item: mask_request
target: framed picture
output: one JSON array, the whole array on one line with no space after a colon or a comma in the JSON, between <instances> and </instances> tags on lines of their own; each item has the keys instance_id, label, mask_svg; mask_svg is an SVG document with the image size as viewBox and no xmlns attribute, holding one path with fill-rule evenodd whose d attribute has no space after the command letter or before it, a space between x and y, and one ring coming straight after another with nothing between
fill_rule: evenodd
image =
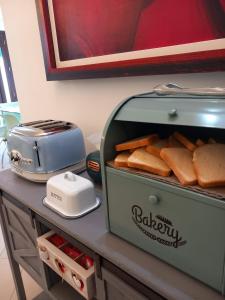
<instances>
[{"instance_id":1,"label":"framed picture","mask_svg":"<svg viewBox=\"0 0 225 300\"><path fill-rule=\"evenodd\" d=\"M140 75L214 71L225 70L225 0L139 0L36 0L37 11L45 65L47 80L55 80Z\"/></svg>"}]
</instances>

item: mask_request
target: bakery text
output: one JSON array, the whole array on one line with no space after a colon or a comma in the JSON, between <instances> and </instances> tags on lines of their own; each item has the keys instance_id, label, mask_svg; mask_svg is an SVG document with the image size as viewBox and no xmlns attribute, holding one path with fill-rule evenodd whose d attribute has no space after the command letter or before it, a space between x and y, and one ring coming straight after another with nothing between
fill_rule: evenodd
<instances>
[{"instance_id":1,"label":"bakery text","mask_svg":"<svg viewBox=\"0 0 225 300\"><path fill-rule=\"evenodd\" d=\"M186 244L186 241L180 236L179 231L174 228L172 222L164 217L158 215L154 217L151 211L148 215L144 214L142 209L141 207L137 205L133 205L132 208L132 219L138 228L145 234L152 239L164 245L169 246L176 248L185 244ZM165 236L169 238L169 240L161 237ZM157 234L158 233L161 235L157 236ZM145 229L147 228L148 230ZM154 233L151 232L153 231Z\"/></svg>"}]
</instances>

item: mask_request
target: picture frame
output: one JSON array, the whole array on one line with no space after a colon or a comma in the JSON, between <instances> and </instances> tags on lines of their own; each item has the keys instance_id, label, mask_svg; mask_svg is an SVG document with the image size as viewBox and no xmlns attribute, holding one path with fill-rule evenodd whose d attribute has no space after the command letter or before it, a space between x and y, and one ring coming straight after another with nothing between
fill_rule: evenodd
<instances>
[{"instance_id":1,"label":"picture frame","mask_svg":"<svg viewBox=\"0 0 225 300\"><path fill-rule=\"evenodd\" d=\"M111 55L102 55L90 57L85 57L82 59L66 59L60 66L58 45L55 41L57 40L59 29L52 20L54 13L52 2L56 0L36 0L36 5L41 41L44 60L46 76L47 80L56 80L79 79L95 78L114 77L147 75L164 74L201 72L225 71L225 30L221 33L222 37L214 40L209 40L199 41L192 43L174 45L166 47L157 47L153 49L131 50L120 53L114 53ZM77 43L71 43L75 48ZM137 0L140 1L152 1L150 0ZM190 46L191 51L186 49ZM183 51L182 48L183 46L186 50ZM139 56L144 54L144 57Z\"/></svg>"}]
</instances>

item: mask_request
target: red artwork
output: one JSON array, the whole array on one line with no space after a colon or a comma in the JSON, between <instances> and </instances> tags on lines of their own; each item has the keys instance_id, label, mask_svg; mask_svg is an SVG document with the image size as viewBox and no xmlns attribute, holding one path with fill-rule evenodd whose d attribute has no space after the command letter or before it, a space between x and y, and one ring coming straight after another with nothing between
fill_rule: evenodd
<instances>
[{"instance_id":1,"label":"red artwork","mask_svg":"<svg viewBox=\"0 0 225 300\"><path fill-rule=\"evenodd\" d=\"M169 46L217 39L225 37L225 0L181 0L183 1L175 0L154 0L143 13L140 21L134 48L139 49L144 49Z\"/></svg>"},{"instance_id":2,"label":"red artwork","mask_svg":"<svg viewBox=\"0 0 225 300\"><path fill-rule=\"evenodd\" d=\"M53 0L54 11L58 42L59 51L61 60L68 60L96 56L140 50L204 41L222 38L225 38L225 0L136 0Z\"/></svg>"},{"instance_id":3,"label":"red artwork","mask_svg":"<svg viewBox=\"0 0 225 300\"><path fill-rule=\"evenodd\" d=\"M46 71L48 79L61 79L137 75L182 72L216 71L225 69L225 0L90 0L36 0L45 61ZM192 43L207 42L217 41L221 44L209 48L192 51L188 50L181 52L174 51L175 47L169 52L158 54L133 57L133 53L138 55L150 50L161 50L174 46L188 45ZM68 62L73 61L71 65L58 65L58 62ZM107 58L107 60L87 60L90 59ZM114 57L112 61L108 60L111 55ZM119 54L124 56L117 60ZM75 64L81 60L82 64Z\"/></svg>"}]
</instances>

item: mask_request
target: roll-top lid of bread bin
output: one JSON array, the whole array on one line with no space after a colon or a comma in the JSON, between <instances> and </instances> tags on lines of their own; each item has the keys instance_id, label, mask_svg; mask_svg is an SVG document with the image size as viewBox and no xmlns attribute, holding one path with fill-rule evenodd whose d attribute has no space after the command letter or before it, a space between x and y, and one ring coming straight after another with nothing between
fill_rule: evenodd
<instances>
[{"instance_id":1,"label":"roll-top lid of bread bin","mask_svg":"<svg viewBox=\"0 0 225 300\"><path fill-rule=\"evenodd\" d=\"M158 130L158 126L166 128L170 126L193 128L225 129L225 88L210 88L188 89L184 89L172 84L157 86L152 92L135 95L128 98L119 103L109 117L106 123L103 134L101 146L101 161L102 169L105 162L114 158L116 152L114 148L115 145L134 138L152 133Z\"/></svg>"},{"instance_id":2,"label":"roll-top lid of bread bin","mask_svg":"<svg viewBox=\"0 0 225 300\"><path fill-rule=\"evenodd\" d=\"M97 208L100 204L100 198L96 197L93 183L89 180L81 176L76 175L71 172L67 172L52 177L48 180L47 185L47 195L44 199L44 204L66 218L75 218L80 217Z\"/></svg>"},{"instance_id":3,"label":"roll-top lid of bread bin","mask_svg":"<svg viewBox=\"0 0 225 300\"><path fill-rule=\"evenodd\" d=\"M225 89L220 88L204 89L185 89L179 88L175 85L170 84L170 85L161 86L154 89L152 93L141 94L131 97L123 102L114 112L114 119L120 121L143 122L161 124L172 124L188 126L199 126L215 128L225 128Z\"/></svg>"}]
</instances>

